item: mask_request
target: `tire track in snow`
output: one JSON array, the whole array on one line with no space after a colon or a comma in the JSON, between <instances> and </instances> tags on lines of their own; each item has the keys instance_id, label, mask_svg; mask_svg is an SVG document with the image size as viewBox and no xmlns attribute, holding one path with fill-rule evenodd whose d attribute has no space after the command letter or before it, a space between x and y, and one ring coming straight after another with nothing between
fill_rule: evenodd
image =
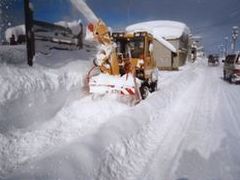
<instances>
[{"instance_id":1,"label":"tire track in snow","mask_svg":"<svg viewBox=\"0 0 240 180\"><path fill-rule=\"evenodd\" d=\"M197 93L193 94L190 92L196 92L201 87L201 83L204 79L198 75L203 72L199 71L197 77L194 81L186 90L182 95L175 100L168 115L167 120L169 122L169 126L168 131L163 141L159 142L157 150L154 153L151 160L149 161L149 165L146 166L146 168L138 178L145 179L169 179L169 175L171 170L171 168L174 164L173 159L175 159L180 150L183 145L183 140L185 137L188 129L195 115L194 112L198 108L194 106L195 104L195 100L198 99ZM157 175L157 178L152 176ZM191 99L191 101L188 100Z\"/></svg>"},{"instance_id":2,"label":"tire track in snow","mask_svg":"<svg viewBox=\"0 0 240 180\"><path fill-rule=\"evenodd\" d=\"M222 90L222 97L224 100L224 102L228 102L228 104L225 104L225 106L229 116L228 117L229 121L232 121L232 123L228 123L232 125L233 124L234 126L226 130L229 131L230 129L234 129L236 130L232 132L238 132L238 137L240 137L240 121L236 121L240 119L239 112L239 107L235 105L239 103L235 102L236 101L240 101L239 96L239 90L240 88L235 85L233 85L229 84L227 92L226 90ZM236 86L237 87L232 87L232 86ZM224 82L227 83L229 82Z\"/></svg>"},{"instance_id":3,"label":"tire track in snow","mask_svg":"<svg viewBox=\"0 0 240 180\"><path fill-rule=\"evenodd\" d=\"M195 101L195 102L189 110L189 116L187 117L189 124L184 133L184 136L182 140L181 144L178 148L176 155L172 158L172 162L169 168L166 172L168 172L164 177L167 179L177 179L181 177L176 177L175 173L179 165L179 161L182 156L183 151L186 150L191 151L195 150L205 158L208 159L210 155L218 149L221 144L221 141L224 136L224 134L220 126L216 117L216 113L218 109L220 89L220 85L221 81L216 75L217 73L216 69L206 69L203 71L204 77L203 75L202 83L199 82L200 86L198 90L195 91L197 95Z\"/></svg>"},{"instance_id":4,"label":"tire track in snow","mask_svg":"<svg viewBox=\"0 0 240 180\"><path fill-rule=\"evenodd\" d=\"M232 133L236 138L236 132L239 140L239 132L234 129L234 122L230 121L239 119L237 111L233 111L234 104L239 104L231 100L234 96L230 93L235 92L235 87L232 87L221 79L222 73L221 67L209 68L206 67L204 85L201 91L202 97L197 101L201 104L197 105L199 107L195 117L196 121L191 124L188 130L187 135L183 142L183 144L175 158L173 163L174 167L171 170L171 174L164 179L177 179L181 178L192 179L233 179L239 176L235 174L238 172L233 169L240 163L234 163L235 159L231 156L235 156L235 149L231 145L225 142L233 141L232 137L229 138L228 133ZM239 149L239 146L237 142L234 147ZM235 100L240 98L235 95ZM230 114L234 115L232 118Z\"/></svg>"}]
</instances>

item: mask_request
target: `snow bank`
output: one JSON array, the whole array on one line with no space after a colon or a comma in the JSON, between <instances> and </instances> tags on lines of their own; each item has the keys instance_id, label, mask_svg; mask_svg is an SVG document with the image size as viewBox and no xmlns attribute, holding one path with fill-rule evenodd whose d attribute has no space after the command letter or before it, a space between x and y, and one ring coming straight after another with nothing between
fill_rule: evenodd
<instances>
[{"instance_id":1,"label":"snow bank","mask_svg":"<svg viewBox=\"0 0 240 180\"><path fill-rule=\"evenodd\" d=\"M8 43L9 41L10 43L10 39L12 36L13 35L15 36L15 40L18 40L18 36L23 35L25 35L26 34L25 25L20 25L18 26L12 27L7 29L5 32L5 37Z\"/></svg>"},{"instance_id":2,"label":"snow bank","mask_svg":"<svg viewBox=\"0 0 240 180\"><path fill-rule=\"evenodd\" d=\"M51 55L46 56L40 54L36 56L34 66L31 68L26 65L26 57L22 56L18 57L19 53L25 53L25 50L19 49L18 50L19 46L10 46L6 47L8 51L1 51L1 49L5 47L1 46L0 51L0 56L5 58L3 62L8 62L17 57L17 62L25 62L22 67L6 64L0 65L0 83L2 88L0 90L0 104L4 104L6 101L13 100L24 94L26 94L40 90L44 91L46 90L50 90L54 91L60 88L70 89L75 86L82 86L84 77L91 65L91 62L86 60L88 60L87 56L91 57L85 50L79 51L53 51ZM80 64L79 61L83 61ZM83 59L78 59L81 57Z\"/></svg>"},{"instance_id":3,"label":"snow bank","mask_svg":"<svg viewBox=\"0 0 240 180\"><path fill-rule=\"evenodd\" d=\"M189 34L190 32L189 28L183 23L175 21L147 21L149 22L144 22L131 25L127 27L126 28L127 31L133 31L137 30L146 31L152 31L156 32L157 30L157 34L166 39L175 39L181 37L183 33Z\"/></svg>"},{"instance_id":4,"label":"snow bank","mask_svg":"<svg viewBox=\"0 0 240 180\"><path fill-rule=\"evenodd\" d=\"M31 93L38 91L55 91L60 88L64 88L68 90L77 85L82 86L83 84L83 74L78 72L78 69L76 72L72 71L69 72L67 69L63 68L58 71L41 68L41 67L36 65L34 68L29 69L24 68L10 67L5 65L0 68L1 72L4 74L0 76L0 82L1 86L0 93L0 104L3 104L8 101L12 101L25 94L25 95ZM72 66L78 67L76 64L72 63L71 67Z\"/></svg>"},{"instance_id":5,"label":"snow bank","mask_svg":"<svg viewBox=\"0 0 240 180\"><path fill-rule=\"evenodd\" d=\"M25 163L45 154L47 152L51 151L52 148L61 146L81 137L87 134L93 133L99 126L105 122L111 117L122 112L128 108L128 106L119 102L114 101L110 98L93 102L92 97L87 97L80 100L77 100L70 104L66 104L56 115L51 121L45 123L36 130L27 132L22 134L21 132L14 132L14 135L11 137L0 136L1 143L3 142L0 146L0 159L4 159L0 163L0 176L10 172L17 167ZM7 150L1 147L3 144L8 146ZM5 160L4 157L9 157Z\"/></svg>"},{"instance_id":6,"label":"snow bank","mask_svg":"<svg viewBox=\"0 0 240 180\"><path fill-rule=\"evenodd\" d=\"M60 21L53 24L59 25L63 27L71 29L71 30L74 35L78 35L82 30L80 25L81 21L80 20L76 21L68 22L64 21Z\"/></svg>"}]
</instances>

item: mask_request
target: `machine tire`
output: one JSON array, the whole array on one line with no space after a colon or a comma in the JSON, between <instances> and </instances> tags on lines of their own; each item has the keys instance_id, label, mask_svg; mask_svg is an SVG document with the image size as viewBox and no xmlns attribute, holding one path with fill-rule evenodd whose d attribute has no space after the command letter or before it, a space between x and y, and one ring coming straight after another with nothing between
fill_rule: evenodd
<instances>
[{"instance_id":1,"label":"machine tire","mask_svg":"<svg viewBox=\"0 0 240 180\"><path fill-rule=\"evenodd\" d=\"M157 89L157 81L154 81L156 82L152 82L150 85L150 87L149 91L152 92L156 91Z\"/></svg>"},{"instance_id":2,"label":"machine tire","mask_svg":"<svg viewBox=\"0 0 240 180\"><path fill-rule=\"evenodd\" d=\"M232 81L233 77L232 74L229 78L229 79L230 84L233 84L233 79Z\"/></svg>"},{"instance_id":3,"label":"machine tire","mask_svg":"<svg viewBox=\"0 0 240 180\"><path fill-rule=\"evenodd\" d=\"M226 77L226 73L227 72L223 71L223 79L226 80L227 78Z\"/></svg>"},{"instance_id":4,"label":"machine tire","mask_svg":"<svg viewBox=\"0 0 240 180\"><path fill-rule=\"evenodd\" d=\"M149 89L147 85L143 84L140 88L140 90L141 96L143 100L146 99L149 93Z\"/></svg>"}]
</instances>

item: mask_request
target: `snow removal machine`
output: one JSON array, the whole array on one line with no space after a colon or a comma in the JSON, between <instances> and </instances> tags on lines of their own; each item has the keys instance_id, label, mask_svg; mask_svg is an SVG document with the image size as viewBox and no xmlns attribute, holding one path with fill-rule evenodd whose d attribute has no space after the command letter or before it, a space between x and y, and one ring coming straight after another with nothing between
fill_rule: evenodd
<instances>
[{"instance_id":1,"label":"snow removal machine","mask_svg":"<svg viewBox=\"0 0 240 180\"><path fill-rule=\"evenodd\" d=\"M94 67L89 71L88 75L89 89L90 93L97 94L118 93L120 94L134 96L139 101L146 98L149 92L153 92L157 89L158 77L158 70L152 54L153 44L153 36L147 32L117 32L110 34L107 27L103 21L99 20L97 23L88 25L88 30L92 35L95 40L99 43L99 50L94 60L93 59ZM97 74L92 73L95 68L100 72Z\"/></svg>"}]
</instances>

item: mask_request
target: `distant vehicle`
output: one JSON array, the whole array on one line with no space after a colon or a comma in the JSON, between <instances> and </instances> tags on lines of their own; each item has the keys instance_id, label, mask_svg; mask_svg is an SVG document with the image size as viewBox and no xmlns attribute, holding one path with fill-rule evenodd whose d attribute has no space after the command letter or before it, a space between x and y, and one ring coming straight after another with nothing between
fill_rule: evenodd
<instances>
[{"instance_id":1,"label":"distant vehicle","mask_svg":"<svg viewBox=\"0 0 240 180\"><path fill-rule=\"evenodd\" d=\"M209 55L208 58L208 65L210 66L211 65L218 66L220 64L219 61L219 56L217 55Z\"/></svg>"},{"instance_id":2,"label":"distant vehicle","mask_svg":"<svg viewBox=\"0 0 240 180\"><path fill-rule=\"evenodd\" d=\"M224 80L228 80L231 83L240 83L240 55L239 53L237 54L233 54L227 55L226 59L222 61L224 62L223 72L223 76Z\"/></svg>"}]
</instances>

